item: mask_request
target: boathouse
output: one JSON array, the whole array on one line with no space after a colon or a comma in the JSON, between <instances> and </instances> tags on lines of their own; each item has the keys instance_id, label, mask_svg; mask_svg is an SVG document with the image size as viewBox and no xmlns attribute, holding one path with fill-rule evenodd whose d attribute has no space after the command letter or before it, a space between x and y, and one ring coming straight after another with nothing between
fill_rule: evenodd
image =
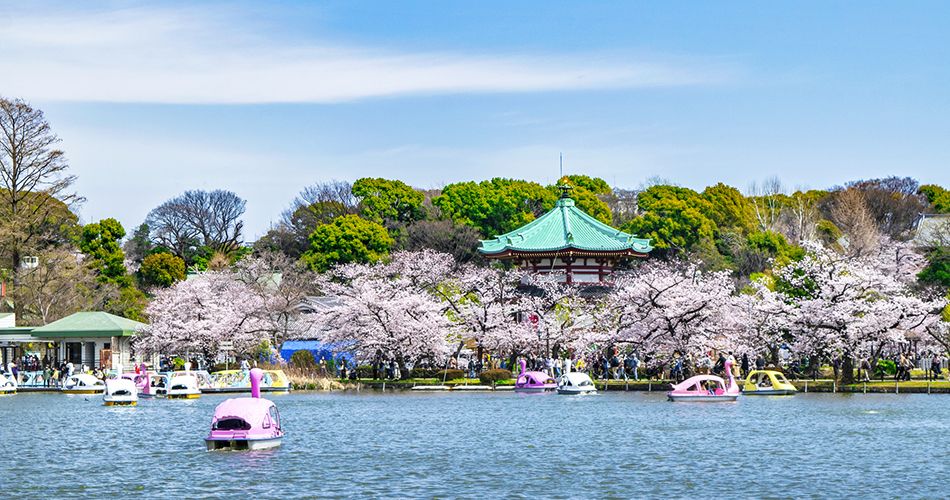
<instances>
[{"instance_id":1,"label":"boathouse","mask_svg":"<svg viewBox=\"0 0 950 500\"><path fill-rule=\"evenodd\" d=\"M56 346L55 360L70 362L77 366L98 367L106 369L114 368L118 365L131 366L131 340L137 329L145 324L103 312L79 312L44 326L34 328L30 335L41 342L52 343Z\"/></svg>"},{"instance_id":2,"label":"boathouse","mask_svg":"<svg viewBox=\"0 0 950 500\"><path fill-rule=\"evenodd\" d=\"M641 239L603 223L579 209L569 195L570 186L561 186L562 193L553 209L527 225L489 240L482 240L479 250L488 259L510 260L521 269L541 274L557 271L563 272L565 284L590 285L611 285L610 278L616 264L620 259L645 258L653 248L649 239Z\"/></svg>"}]
</instances>

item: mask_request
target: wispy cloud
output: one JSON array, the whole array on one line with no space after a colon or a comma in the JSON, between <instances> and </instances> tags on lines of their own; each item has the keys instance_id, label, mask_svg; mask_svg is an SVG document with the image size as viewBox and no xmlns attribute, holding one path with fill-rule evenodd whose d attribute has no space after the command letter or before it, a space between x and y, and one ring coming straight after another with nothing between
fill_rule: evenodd
<instances>
[{"instance_id":1,"label":"wispy cloud","mask_svg":"<svg viewBox=\"0 0 950 500\"><path fill-rule=\"evenodd\" d=\"M141 9L106 12L39 14L27 12L12 13L0 29L0 46L5 48L0 63L0 88L7 95L54 100L170 103L221 103L338 102L374 97L435 93L481 93L655 87L722 83L735 77L734 68L719 62L666 57L648 57L619 52L589 53L470 53L447 51L409 52L371 47L352 47L313 39L288 45L282 38L248 34L261 32L252 20L232 17L221 20L220 11Z\"/></svg>"}]
</instances>

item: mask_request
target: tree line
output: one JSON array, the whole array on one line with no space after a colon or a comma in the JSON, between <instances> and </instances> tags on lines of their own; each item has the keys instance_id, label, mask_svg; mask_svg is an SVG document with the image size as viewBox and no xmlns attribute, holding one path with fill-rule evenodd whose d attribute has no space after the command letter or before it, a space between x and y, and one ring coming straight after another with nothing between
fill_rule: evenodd
<instances>
[{"instance_id":1,"label":"tree line","mask_svg":"<svg viewBox=\"0 0 950 500\"><path fill-rule=\"evenodd\" d=\"M559 193L557 186L504 178L456 183L430 190L413 188L400 180L376 178L319 182L302 190L264 236L252 244L244 240L242 217L246 202L238 194L223 190L188 190L155 207L131 235L112 218L81 225L74 211L84 199L70 190L75 181L63 152L55 147L59 141L41 112L20 99L0 99L0 259L10 301L4 306L15 309L22 324L44 324L79 310L102 310L144 321L150 298L184 280L188 271L234 271L242 260L281 257L283 271L326 275L342 265L388 262L395 253L431 250L451 257L454 266L491 267L477 252L478 241L519 228L553 208ZM864 258L912 239L919 213L950 213L950 195L944 188L899 177L855 181L823 190L786 189L776 177L750 184L745 192L721 183L699 192L656 177L632 189L614 188L602 179L570 174L557 182L573 186L572 196L580 208L605 224L652 240L651 260L691 265L703 273L724 273L740 291L762 277L774 278L778 270L806 258L808 245L815 242L845 258ZM943 244L929 244L917 249L927 258L911 287L913 293L943 294L950 283L950 254ZM298 289L300 296L322 293L315 285ZM620 270L636 271L637 263L621 263Z\"/></svg>"}]
</instances>

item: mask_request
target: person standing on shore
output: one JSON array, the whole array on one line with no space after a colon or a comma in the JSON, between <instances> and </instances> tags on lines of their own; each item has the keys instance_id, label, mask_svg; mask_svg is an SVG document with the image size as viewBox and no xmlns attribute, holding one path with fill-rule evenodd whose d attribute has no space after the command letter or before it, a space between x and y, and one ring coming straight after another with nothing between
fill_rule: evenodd
<instances>
[{"instance_id":1,"label":"person standing on shore","mask_svg":"<svg viewBox=\"0 0 950 500\"><path fill-rule=\"evenodd\" d=\"M761 353L756 357L755 364L756 370L763 370L765 366L765 360Z\"/></svg>"},{"instance_id":2,"label":"person standing on shore","mask_svg":"<svg viewBox=\"0 0 950 500\"><path fill-rule=\"evenodd\" d=\"M870 381L870 376L871 366L867 358L862 358L861 364L860 366L863 373L863 380L866 382Z\"/></svg>"}]
</instances>

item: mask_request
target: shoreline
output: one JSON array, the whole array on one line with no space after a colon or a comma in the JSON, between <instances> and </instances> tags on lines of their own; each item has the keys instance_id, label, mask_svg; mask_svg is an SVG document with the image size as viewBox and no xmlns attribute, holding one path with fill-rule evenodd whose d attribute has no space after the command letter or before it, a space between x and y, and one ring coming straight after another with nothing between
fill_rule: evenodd
<instances>
[{"instance_id":1,"label":"shoreline","mask_svg":"<svg viewBox=\"0 0 950 500\"><path fill-rule=\"evenodd\" d=\"M886 381L882 382L878 381L841 386L828 379L820 379L816 381L799 381L791 382L800 393L827 393L926 394L950 394L950 381L944 380L935 381L915 380L902 382ZM617 381L613 380L606 383L602 381L594 381L598 391L649 392L668 392L671 380L639 381ZM411 390L415 387L437 387L444 384L430 383L387 381L360 381L356 382L346 381L344 390L384 390L388 389ZM511 392L514 385L485 386L478 384L446 383L445 386L456 392L481 392L486 391ZM30 387L19 387L17 393L60 393L60 388ZM309 389L295 387L293 391L304 391ZM210 392L202 394L215 394Z\"/></svg>"}]
</instances>

